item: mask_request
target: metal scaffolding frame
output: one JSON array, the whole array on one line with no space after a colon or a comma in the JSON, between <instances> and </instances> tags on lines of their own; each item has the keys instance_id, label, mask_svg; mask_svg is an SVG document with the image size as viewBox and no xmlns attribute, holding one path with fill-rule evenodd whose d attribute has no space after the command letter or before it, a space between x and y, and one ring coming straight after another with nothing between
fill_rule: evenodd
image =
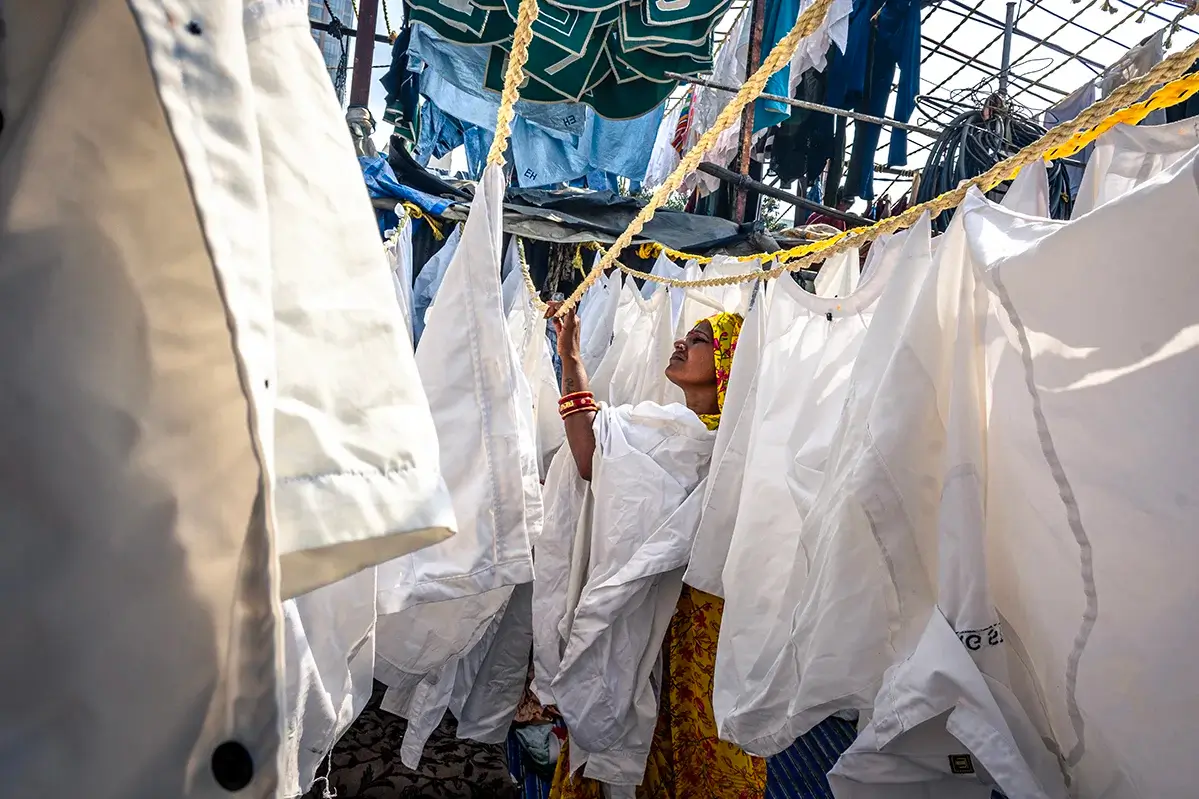
<instances>
[{"instance_id":1,"label":"metal scaffolding frame","mask_svg":"<svg viewBox=\"0 0 1199 799\"><path fill-rule=\"evenodd\" d=\"M1104 0L1019 0L1014 19L1007 97L1035 118L1120 60L1126 52L1173 22L1185 4L1172 0L1110 0L1117 13L1103 10ZM1005 0L931 0L922 13L922 39L920 101L910 123L923 128L940 128L967 107L979 107L983 99L998 88L1005 29ZM876 197L888 192L893 201L910 188L910 174L897 174L921 167L935 139L920 132L908 132L908 162L903 169L877 172L875 182ZM1185 18L1174 35L1170 52L1186 47L1199 37L1199 18ZM883 128L876 160L883 161L889 144L890 130ZM846 137L848 146L852 148L854 122L850 121ZM767 183L778 180L768 174Z\"/></svg>"}]
</instances>

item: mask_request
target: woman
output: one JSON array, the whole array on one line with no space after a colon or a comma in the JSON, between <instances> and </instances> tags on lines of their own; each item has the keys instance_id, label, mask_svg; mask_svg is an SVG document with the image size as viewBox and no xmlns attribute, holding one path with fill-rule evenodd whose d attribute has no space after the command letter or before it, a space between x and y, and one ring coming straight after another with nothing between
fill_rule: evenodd
<instances>
[{"instance_id":1,"label":"woman","mask_svg":"<svg viewBox=\"0 0 1199 799\"><path fill-rule=\"evenodd\" d=\"M718 740L711 698L716 654L723 600L685 585L663 643L663 676L657 723L643 781L636 793L638 799L689 799L696 797L751 799L765 795L766 761L751 757L735 745ZM682 340L676 342L664 375L683 391L686 406L712 431L718 426L742 319L738 314L720 313L699 322ZM571 311L555 321L562 367L562 398L560 405L569 447L582 479L590 481L597 441L593 424L598 409L588 390L588 382L579 353L579 333L576 315ZM550 799L600 799L603 795L601 784L569 773L568 750L564 750L555 773ZM557 311L557 305L550 306L549 315Z\"/></svg>"}]
</instances>

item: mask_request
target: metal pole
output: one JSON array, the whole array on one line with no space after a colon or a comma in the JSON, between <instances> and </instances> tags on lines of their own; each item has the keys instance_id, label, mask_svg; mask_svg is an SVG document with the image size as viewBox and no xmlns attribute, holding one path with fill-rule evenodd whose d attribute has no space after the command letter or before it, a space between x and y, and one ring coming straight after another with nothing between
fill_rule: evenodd
<instances>
[{"instance_id":1,"label":"metal pole","mask_svg":"<svg viewBox=\"0 0 1199 799\"><path fill-rule=\"evenodd\" d=\"M999 77L999 93L1002 97L1007 95L1011 61L1011 47L1015 24L1016 3L1012 0L1008 0L1006 7L1006 16L1002 52L1001 67Z\"/></svg>"},{"instance_id":2,"label":"metal pole","mask_svg":"<svg viewBox=\"0 0 1199 799\"><path fill-rule=\"evenodd\" d=\"M701 162L696 169L737 187L738 193L744 189L752 189L761 194L775 198L811 212L827 215L847 222L856 226L873 224L873 220L816 203L799 196L709 162Z\"/></svg>"},{"instance_id":3,"label":"metal pole","mask_svg":"<svg viewBox=\"0 0 1199 799\"><path fill-rule=\"evenodd\" d=\"M372 72L374 43L374 35L376 27L378 0L359 0L359 17L356 21L356 30L352 80L349 97L349 106L368 106L369 95Z\"/></svg>"},{"instance_id":4,"label":"metal pole","mask_svg":"<svg viewBox=\"0 0 1199 799\"><path fill-rule=\"evenodd\" d=\"M765 11L765 0L752 0L748 54L746 68L746 79L757 71L761 62L761 52ZM741 122L739 157L739 171L741 175L749 175L755 107L756 103L751 102L744 109ZM748 188L743 185L737 187L734 204L733 221L740 223L747 221Z\"/></svg>"},{"instance_id":5,"label":"metal pole","mask_svg":"<svg viewBox=\"0 0 1199 799\"><path fill-rule=\"evenodd\" d=\"M894 119L870 115L767 93L761 93L758 98L778 102L795 107L889 127L902 129L923 134L934 139L939 136L941 131L904 122ZM667 71L665 77L735 94L739 89L714 83L705 79L687 76Z\"/></svg>"},{"instance_id":6,"label":"metal pole","mask_svg":"<svg viewBox=\"0 0 1199 799\"><path fill-rule=\"evenodd\" d=\"M310 20L310 28L326 32L330 32L332 24L313 20ZM376 43L391 44L390 38L384 35L376 34L374 38ZM349 36L356 37L358 31L354 28L342 27L341 32Z\"/></svg>"}]
</instances>

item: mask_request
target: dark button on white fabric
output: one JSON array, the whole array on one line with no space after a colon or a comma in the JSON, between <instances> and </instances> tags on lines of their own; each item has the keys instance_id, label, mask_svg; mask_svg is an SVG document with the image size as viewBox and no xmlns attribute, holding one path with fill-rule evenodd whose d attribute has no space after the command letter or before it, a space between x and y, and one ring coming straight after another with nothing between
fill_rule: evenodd
<instances>
[{"instance_id":1,"label":"dark button on white fabric","mask_svg":"<svg viewBox=\"0 0 1199 799\"><path fill-rule=\"evenodd\" d=\"M249 785L253 777L253 762L250 754L243 744L233 741L225 741L214 750L211 761L211 766L214 777L219 786L232 793L242 790Z\"/></svg>"}]
</instances>

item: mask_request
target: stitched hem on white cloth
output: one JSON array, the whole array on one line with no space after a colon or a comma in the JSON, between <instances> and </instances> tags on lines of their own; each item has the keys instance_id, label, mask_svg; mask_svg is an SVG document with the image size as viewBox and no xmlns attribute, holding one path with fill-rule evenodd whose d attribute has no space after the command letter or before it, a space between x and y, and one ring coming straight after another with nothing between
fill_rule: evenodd
<instances>
[{"instance_id":1,"label":"stitched hem on white cloth","mask_svg":"<svg viewBox=\"0 0 1199 799\"><path fill-rule=\"evenodd\" d=\"M295 479L282 482L275 487L277 529L289 531L288 539L298 544L291 552L280 553L282 599L290 598L341 579L364 568L385 562L449 538L457 528L448 492L440 475L434 471L412 469L370 473L324 475L313 479Z\"/></svg>"}]
</instances>

